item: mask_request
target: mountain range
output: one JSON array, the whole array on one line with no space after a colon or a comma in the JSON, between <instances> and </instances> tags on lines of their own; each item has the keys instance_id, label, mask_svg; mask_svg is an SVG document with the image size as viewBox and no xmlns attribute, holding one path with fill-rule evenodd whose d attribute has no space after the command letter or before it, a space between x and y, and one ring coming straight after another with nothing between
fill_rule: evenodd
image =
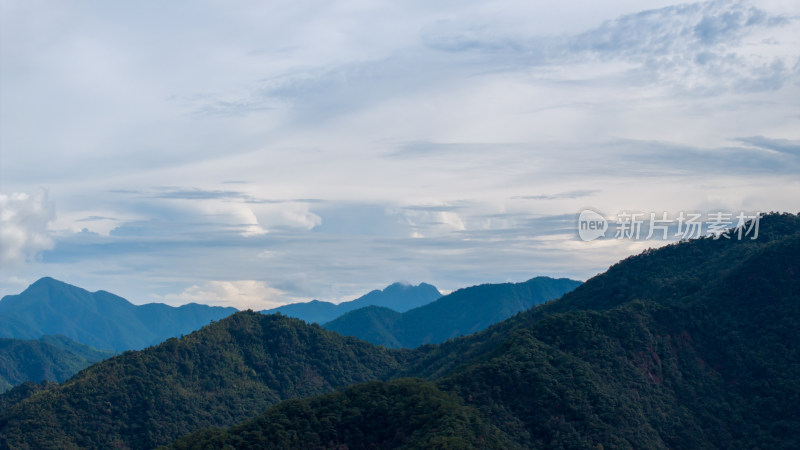
<instances>
[{"instance_id":1,"label":"mountain range","mask_svg":"<svg viewBox=\"0 0 800 450\"><path fill-rule=\"evenodd\" d=\"M363 307L374 306L384 307L399 312L403 312L429 303L443 296L437 288L429 284L423 283L416 285L412 285L404 283L394 283L382 290L374 290L354 300L337 304L329 302L314 300L310 302L290 304L263 311L266 315L279 312L287 316L301 319L307 322L322 324L333 320L349 312Z\"/></svg>"},{"instance_id":2,"label":"mountain range","mask_svg":"<svg viewBox=\"0 0 800 450\"><path fill-rule=\"evenodd\" d=\"M773 213L762 218L758 240L704 238L677 243L629 257L556 300L541 304L476 333L409 350L386 349L290 318L242 311L190 334L140 351L127 352L92 366L62 384L23 384L0 396L0 448L152 448L163 444L173 448L420 448L800 448L800 338L795 330L800 316L800 216ZM491 302L493 288L487 286L484 299Z\"/></svg>"},{"instance_id":3,"label":"mountain range","mask_svg":"<svg viewBox=\"0 0 800 450\"><path fill-rule=\"evenodd\" d=\"M0 302L0 337L23 339L38 339L44 335L60 335L95 348L120 352L132 349L139 349L162 342L168 338L185 334L236 312L235 308L213 307L194 303L176 307L155 303L135 305L123 298L105 291L91 292L48 277L38 280L20 294L4 296Z\"/></svg>"},{"instance_id":4,"label":"mountain range","mask_svg":"<svg viewBox=\"0 0 800 450\"><path fill-rule=\"evenodd\" d=\"M352 311L324 325L326 329L365 340L374 344L394 348L414 348L424 344L435 344L463 335L475 333L531 307L560 297L579 286L581 282L564 278L537 277L522 283L487 284L461 289L432 302L403 313L381 306L370 306Z\"/></svg>"}]
</instances>

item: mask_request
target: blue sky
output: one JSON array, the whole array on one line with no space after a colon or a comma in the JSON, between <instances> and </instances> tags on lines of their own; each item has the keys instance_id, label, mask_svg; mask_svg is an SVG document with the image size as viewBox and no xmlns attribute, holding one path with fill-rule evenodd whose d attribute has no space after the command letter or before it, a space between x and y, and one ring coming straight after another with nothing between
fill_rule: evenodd
<instances>
[{"instance_id":1,"label":"blue sky","mask_svg":"<svg viewBox=\"0 0 800 450\"><path fill-rule=\"evenodd\" d=\"M202 303L259 308L314 298L342 301L397 281L430 282L445 291L484 282L522 281L539 274L587 279L621 258L661 243L618 240L579 241L574 227L578 212L587 207L612 216L622 211L800 211L800 4L792 1L671 3L664 1L574 2L560 10L545 2L201 2L47 2L10 0L1 2L0 77L0 294L17 293L40 276L52 276L89 289L107 289L135 302Z\"/></svg>"}]
</instances>

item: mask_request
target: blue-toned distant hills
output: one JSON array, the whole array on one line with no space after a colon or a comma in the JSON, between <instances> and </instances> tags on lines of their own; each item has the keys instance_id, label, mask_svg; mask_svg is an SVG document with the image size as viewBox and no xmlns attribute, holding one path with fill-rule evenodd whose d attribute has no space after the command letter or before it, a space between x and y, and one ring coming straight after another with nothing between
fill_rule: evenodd
<instances>
[{"instance_id":1,"label":"blue-toned distant hills","mask_svg":"<svg viewBox=\"0 0 800 450\"><path fill-rule=\"evenodd\" d=\"M541 303L558 298L581 285L580 281L563 278L537 277L522 283L487 284L461 289L430 303L402 313L385 306L370 306L352 311L322 326L327 329L344 335L357 337L377 345L395 348L414 348L424 344L440 343L452 338L477 332Z\"/></svg>"},{"instance_id":2,"label":"blue-toned distant hills","mask_svg":"<svg viewBox=\"0 0 800 450\"><path fill-rule=\"evenodd\" d=\"M105 291L91 292L46 276L38 280L19 295L6 295L0 302L0 337L22 339L38 339L45 335L62 335L72 340L99 349L121 352L127 350L138 349L157 344L167 339L191 332L237 311L231 307L214 307L197 304L190 304L176 307L155 303L136 306L123 298Z\"/></svg>"},{"instance_id":3,"label":"blue-toned distant hills","mask_svg":"<svg viewBox=\"0 0 800 450\"><path fill-rule=\"evenodd\" d=\"M433 302L442 296L438 289L430 284L422 283L418 285L413 285L402 283L395 283L382 290L374 290L354 300L337 304L316 300L310 302L290 304L268 310L261 311L266 314L280 313L287 316L301 319L307 322L322 324L333 320L351 311L368 306L375 306L384 307L399 312L403 312Z\"/></svg>"}]
</instances>

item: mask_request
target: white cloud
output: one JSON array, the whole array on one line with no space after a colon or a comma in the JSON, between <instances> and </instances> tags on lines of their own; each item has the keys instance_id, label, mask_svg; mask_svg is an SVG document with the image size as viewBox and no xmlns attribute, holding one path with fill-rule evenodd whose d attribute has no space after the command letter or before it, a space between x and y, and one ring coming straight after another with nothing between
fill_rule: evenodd
<instances>
[{"instance_id":1,"label":"white cloud","mask_svg":"<svg viewBox=\"0 0 800 450\"><path fill-rule=\"evenodd\" d=\"M415 238L442 235L454 232L466 230L465 224L457 212L449 211L442 211L419 209L404 209L402 213L410 228L410 235Z\"/></svg>"},{"instance_id":2,"label":"white cloud","mask_svg":"<svg viewBox=\"0 0 800 450\"><path fill-rule=\"evenodd\" d=\"M48 230L48 224L55 218L54 205L48 200L46 191L42 190L32 195L24 193L0 194L0 260L5 264L17 264L34 259L40 251L53 248L54 242Z\"/></svg>"},{"instance_id":3,"label":"white cloud","mask_svg":"<svg viewBox=\"0 0 800 450\"><path fill-rule=\"evenodd\" d=\"M306 230L311 230L322 223L321 217L310 211L309 205L305 203L295 202L284 202L280 203L253 205L254 215L258 217L258 221L265 224L267 227L294 228Z\"/></svg>"},{"instance_id":4,"label":"white cloud","mask_svg":"<svg viewBox=\"0 0 800 450\"><path fill-rule=\"evenodd\" d=\"M168 304L177 305L195 302L217 306L234 307L240 310L251 309L256 311L273 308L287 303L284 291L269 286L264 282L253 280L238 280L236 281L210 281L200 285L194 285L177 294L167 294L161 300Z\"/></svg>"}]
</instances>

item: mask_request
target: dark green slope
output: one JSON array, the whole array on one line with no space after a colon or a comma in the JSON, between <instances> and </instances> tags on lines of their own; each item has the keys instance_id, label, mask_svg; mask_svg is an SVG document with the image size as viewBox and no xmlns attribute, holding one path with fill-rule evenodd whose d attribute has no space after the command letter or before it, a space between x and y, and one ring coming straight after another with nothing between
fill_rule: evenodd
<instances>
[{"instance_id":1,"label":"dark green slope","mask_svg":"<svg viewBox=\"0 0 800 450\"><path fill-rule=\"evenodd\" d=\"M62 335L45 335L38 340L42 342L76 355L92 363L115 356L115 352L108 350L99 350L91 346L74 341Z\"/></svg>"},{"instance_id":2,"label":"dark green slope","mask_svg":"<svg viewBox=\"0 0 800 450\"><path fill-rule=\"evenodd\" d=\"M85 447L92 448L152 448L209 425L219 426L230 425L252 416L280 400L328 392L337 387L384 377L398 367L399 352L386 350L278 315L264 315L243 311L179 339L171 339L157 346L140 351L130 351L90 367L63 384L38 390L23 386L29 394L15 390L8 393L18 400L0 414L0 447L61 448Z\"/></svg>"},{"instance_id":3,"label":"dark green slope","mask_svg":"<svg viewBox=\"0 0 800 450\"><path fill-rule=\"evenodd\" d=\"M477 358L502 344L513 331L530 326L548 315L574 311L603 311L637 299L650 300L662 304L678 304L690 300L691 296L741 266L742 262L755 252L777 242L780 247L787 238L800 233L800 219L797 215L776 213L762 217L758 240L698 239L669 245L656 250L651 249L625 259L611 266L608 271L594 277L557 300L551 301L492 326L476 335L456 339L437 346L426 346L420 349L418 362L412 367L408 368L406 373L416 376L436 377L441 376L471 358Z\"/></svg>"},{"instance_id":4,"label":"dark green slope","mask_svg":"<svg viewBox=\"0 0 800 450\"><path fill-rule=\"evenodd\" d=\"M579 286L580 282L567 279L554 279L546 277L537 277L522 283L487 284L458 290L433 302L398 315L376 310L364 311L356 310L324 325L326 329L352 336L380 345L396 348L400 347L413 348L423 344L444 342L448 339L477 332L540 303L557 298Z\"/></svg>"},{"instance_id":5,"label":"dark green slope","mask_svg":"<svg viewBox=\"0 0 800 450\"><path fill-rule=\"evenodd\" d=\"M416 350L415 362L401 372L431 377L443 395L455 394L462 404L477 411L478 417L521 447L534 448L800 448L800 338L796 332L800 314L800 219L792 215L771 215L762 219L762 233L758 241L740 242L707 239L683 243L629 258L560 300L543 305L475 335ZM380 437L380 428L364 423L355 425L344 415L325 416L326 407L311 400L298 409L279 406L237 428L194 435L181 443L191 443L193 448L221 448L220 443L236 443L247 436L270 442L293 435L292 447L339 448L347 440L336 434L326 434L292 424L310 417L328 417L325 429L348 429L369 439ZM347 404L346 412L358 415L373 408L365 395L373 385L357 385L347 390L360 402ZM392 427L402 433L412 433L415 421L399 416ZM433 429L414 439L427 442L445 435ZM438 414L421 410L424 420L436 421Z\"/></svg>"},{"instance_id":6,"label":"dark green slope","mask_svg":"<svg viewBox=\"0 0 800 450\"><path fill-rule=\"evenodd\" d=\"M14 386L27 381L40 382L46 380L60 382L64 381L77 372L103 359L113 356L113 352L102 351L74 342L63 336L45 336L39 340L24 340L0 338L0 394Z\"/></svg>"},{"instance_id":7,"label":"dark green slope","mask_svg":"<svg viewBox=\"0 0 800 450\"><path fill-rule=\"evenodd\" d=\"M177 308L161 304L134 305L123 298L104 291L92 292L49 278L42 278L18 295L6 295L0 302L0 336L21 339L37 339L43 335L64 335L70 339L96 348L113 350L119 352L131 349L140 349L160 342L168 338L191 332L214 320L218 320L235 312L235 308L210 307L205 305L189 304Z\"/></svg>"},{"instance_id":8,"label":"dark green slope","mask_svg":"<svg viewBox=\"0 0 800 450\"><path fill-rule=\"evenodd\" d=\"M584 448L596 445L628 447L693 448L797 448L800 443L800 384L800 344L795 325L800 319L800 260L800 237L795 236L758 248L724 275L689 296L664 303L634 300L603 312L579 311L548 315L530 327L516 331L501 350L442 379L441 388L472 397L485 416L490 414L498 425L522 445L537 447Z\"/></svg>"},{"instance_id":9,"label":"dark green slope","mask_svg":"<svg viewBox=\"0 0 800 450\"><path fill-rule=\"evenodd\" d=\"M388 308L400 312L404 312L410 309L430 303L441 297L441 293L432 285L424 283L413 285L401 283L395 283L382 290L374 290L354 300L337 304L316 300L309 302L291 304L268 310L262 312L268 314L279 312L290 317L298 318L310 323L325 324L351 311L368 306L376 306Z\"/></svg>"},{"instance_id":10,"label":"dark green slope","mask_svg":"<svg viewBox=\"0 0 800 450\"><path fill-rule=\"evenodd\" d=\"M276 449L299 448L345 448L349 449L402 448L513 448L514 444L477 414L475 409L467 406L459 399L438 389L431 383L417 379L402 379L397 381L367 383L316 398L283 402L254 419L232 428L228 433L218 430L205 430L180 440L169 447L174 449L251 448Z\"/></svg>"}]
</instances>

